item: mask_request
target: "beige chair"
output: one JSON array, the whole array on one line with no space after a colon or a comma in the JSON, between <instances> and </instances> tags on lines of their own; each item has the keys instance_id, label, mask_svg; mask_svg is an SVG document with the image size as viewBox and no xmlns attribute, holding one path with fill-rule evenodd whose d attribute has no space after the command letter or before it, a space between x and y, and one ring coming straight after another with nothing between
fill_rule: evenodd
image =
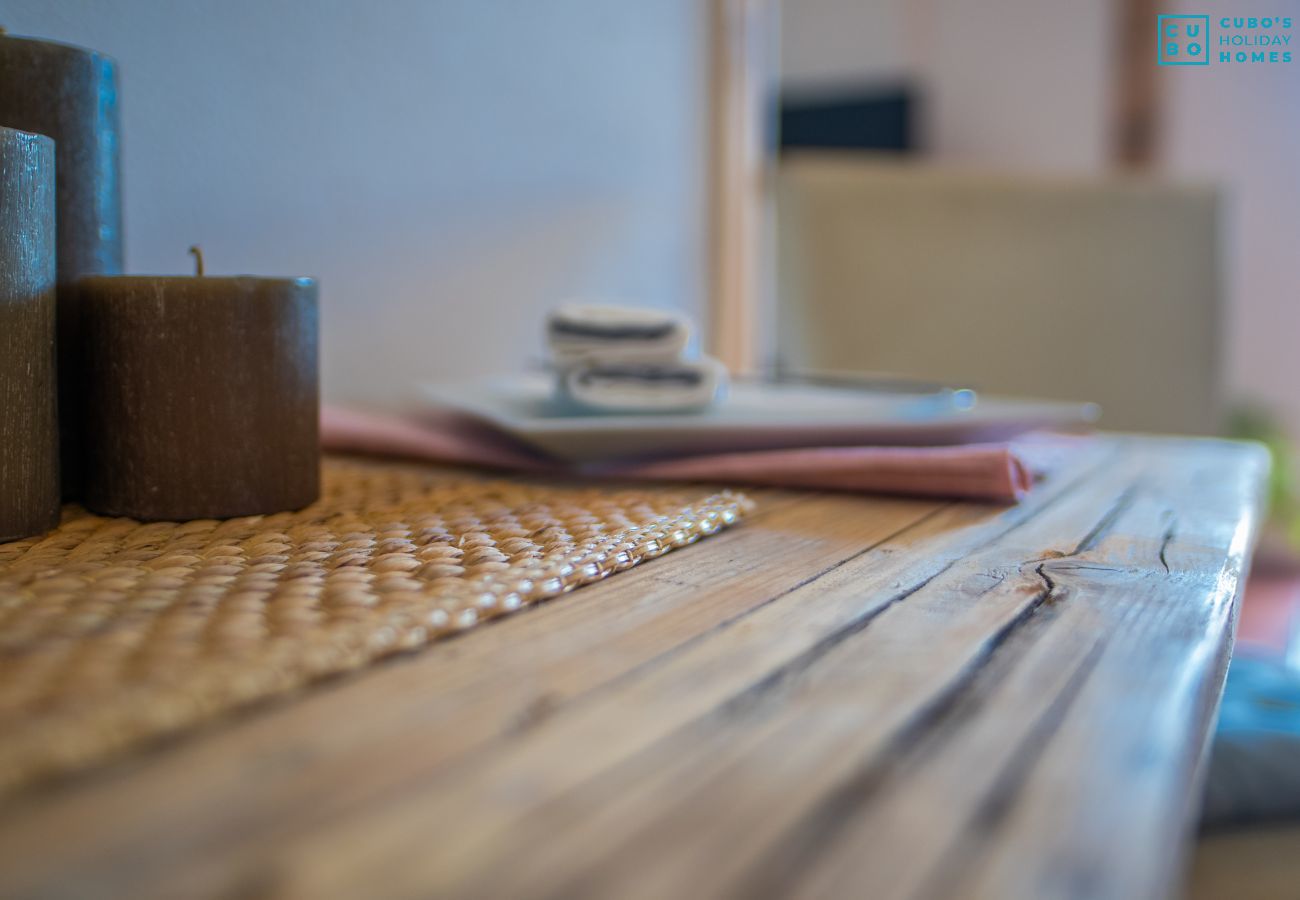
<instances>
[{"instance_id":1,"label":"beige chair","mask_svg":"<svg viewBox=\"0 0 1300 900\"><path fill-rule=\"evenodd\" d=\"M1164 184L1135 179L1067 179L962 173L922 164L822 155L797 157L783 163L778 178L779 285L777 303L777 363L786 370L892 372L1008 394L1097 402L1103 408L1103 428L1212 434L1222 426L1218 197L1210 187Z\"/></svg>"}]
</instances>

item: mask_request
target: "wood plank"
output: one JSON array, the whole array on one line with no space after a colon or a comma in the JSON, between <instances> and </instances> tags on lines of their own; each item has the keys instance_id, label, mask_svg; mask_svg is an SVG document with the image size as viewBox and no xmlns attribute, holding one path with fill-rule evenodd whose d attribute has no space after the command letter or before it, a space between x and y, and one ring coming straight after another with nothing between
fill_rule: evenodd
<instances>
[{"instance_id":1,"label":"wood plank","mask_svg":"<svg viewBox=\"0 0 1300 900\"><path fill-rule=\"evenodd\" d=\"M489 896L576 895L645 897L746 894L760 888L748 877L828 795L920 725L968 680L1006 634L1043 600L1048 588L1033 564L1021 571L1020 562L1075 549L1124 502L1136 474L1130 465L1110 465L1080 488L981 544L963 542L959 553L944 553L950 530L924 536L890 553L865 556L755 612L741 627L724 631L583 711L515 745L510 756L486 762L478 773L458 772L458 788L412 798L410 814L421 821L457 821L456 835L408 860L397 850L398 833L419 832L390 806L381 817L391 830L376 831L379 822L357 821L345 836L323 836L302 859L318 857L327 846L348 846L339 871L317 867L309 874L329 878L394 869L446 892ZM777 635L799 635L804 622L816 623L794 653L784 654ZM608 738L595 747L599 728L612 728L623 745L612 755ZM511 846L509 868L492 865ZM325 884L314 880L304 886L309 894Z\"/></svg>"},{"instance_id":2,"label":"wood plank","mask_svg":"<svg viewBox=\"0 0 1300 900\"><path fill-rule=\"evenodd\" d=\"M794 672L768 659L723 698L706 696L726 677L735 677L747 657L726 647L747 642L740 628L724 630L650 674L641 684L623 684L579 715L559 717L477 770L456 772L456 785L422 785L403 801L299 843L281 877L294 895L344 887L344 893L383 876L400 892L427 889L484 896L587 895L651 896L752 894L771 881L754 878L766 859L800 837L817 812L878 767L894 747L914 741L946 703L966 689L972 676L1056 587L1047 565L1068 569L1084 565L1121 522L1140 530L1152 519L1162 528L1112 539L1121 544L1165 545L1164 518L1138 514L1140 489L1161 470L1175 480L1190 474L1159 455L1130 454L1073 495L1004 535L987 553L962 559L892 602L864 628L839 623L844 636L828 646L824 636ZM857 572L852 563L758 611L744 624L765 639L783 631L772 618L788 603L800 619L838 595L831 579L844 578L838 598L871 596L881 569L878 559ZM409 836L428 833L439 822L456 822L455 829L430 846ZM1095 742L1108 739L1107 719L1090 716L1085 726ZM1052 832L1041 823L1009 845L1019 857L1031 837ZM1096 800L1113 809L1117 794L1095 783ZM1031 890L1000 892L994 886L987 896L1039 896ZM1180 723L1183 735L1206 733L1189 719ZM1126 695L1109 684L1105 693L1112 706ZM1054 805L1055 819L1071 806Z\"/></svg>"},{"instance_id":3,"label":"wood plank","mask_svg":"<svg viewBox=\"0 0 1300 900\"><path fill-rule=\"evenodd\" d=\"M1141 440L1084 459L1010 510L813 495L779 501L745 526L536 610L223 726L115 770L27 798L0 813L0 896L480 896L944 895L969 896L1146 895L1168 884L1178 859L1176 829L1187 814L1231 639L1235 593L1253 534L1262 458L1238 445Z\"/></svg>"},{"instance_id":4,"label":"wood plank","mask_svg":"<svg viewBox=\"0 0 1300 900\"><path fill-rule=\"evenodd\" d=\"M277 863L280 881L304 896L330 890L346 894L381 876L396 890L509 894L508 886L470 884L475 876L511 878L529 863L529 847L580 869L602 856L617 827L607 831L601 812L614 796L632 796L598 779L607 772L615 784L625 783L616 766L637 764L638 753L666 740L665 776L646 790L665 802L696 781L742 733L735 728L738 711L765 695L782 704L785 683L845 637L944 572L955 568L951 583L968 582L971 595L986 589L990 580L981 566L969 567L967 560L977 549L1005 541L1023 525L1052 514L1058 498L1094 497L1102 485L1089 478L1047 490L1036 502L979 522L959 522L970 508L957 506L719 630L655 667L557 713L534 730L437 778L416 784L384 807L360 812L336 827L316 828ZM1039 580L1031 592L1008 585L1005 603L988 617L1002 620L1042 588ZM913 647L890 655L920 676L931 667ZM648 892L665 889L639 866L632 878ZM554 819L548 803L579 806L584 814ZM1114 466L1107 469L1112 503L1126 484ZM1043 550L1036 534L1024 537L1023 558ZM707 895L709 885L698 872L682 878ZM736 827L755 822L739 803L732 821ZM511 863L508 873L498 863L507 846ZM661 876L669 870L661 853L654 868ZM441 835L434 846L421 837L433 831ZM597 824L575 831L576 819ZM691 761L690 767L676 763L679 752ZM438 823L457 823L447 834ZM704 733L688 727L704 721Z\"/></svg>"},{"instance_id":5,"label":"wood plank","mask_svg":"<svg viewBox=\"0 0 1300 900\"><path fill-rule=\"evenodd\" d=\"M1217 709L1231 649L1238 599L1263 504L1259 494L1267 464L1262 454L1227 444L1203 443L1177 468L1157 465L1112 535L1073 564L1054 561L1047 569L1073 602L1087 605L1105 619L1110 639L1096 671L1001 819L990 824L991 853L962 885L963 896L1164 896L1184 861L1184 845L1170 824L1189 822L1199 804L1201 763ZM1125 786L1125 815L1117 817L1110 797L1117 783ZM1061 808L1073 810L1067 822L1060 819Z\"/></svg>"},{"instance_id":6,"label":"wood plank","mask_svg":"<svg viewBox=\"0 0 1300 900\"><path fill-rule=\"evenodd\" d=\"M847 785L803 827L800 838L764 865L772 884L789 884L801 897L867 896L882 898L923 895L937 871L942 871L979 816L1016 776L1046 734L1055 728L1094 666L1104 639L1095 615L1084 607L1046 602L973 679L967 696L943 714L920 740L888 756L871 774ZM1042 639L1049 628L1053 639Z\"/></svg>"},{"instance_id":7,"label":"wood plank","mask_svg":"<svg viewBox=\"0 0 1300 900\"><path fill-rule=\"evenodd\" d=\"M1161 9L1154 0L1118 0L1113 5L1113 27L1117 49L1109 115L1113 161L1120 166L1136 170L1149 169L1158 158L1161 144L1162 113L1161 70L1152 63L1152 53L1161 39L1153 35Z\"/></svg>"},{"instance_id":8,"label":"wood plank","mask_svg":"<svg viewBox=\"0 0 1300 900\"><path fill-rule=\"evenodd\" d=\"M975 690L929 740L934 747L894 774L870 804L851 809L800 881L800 897L839 896L851 886L873 897L924 896L980 897L1157 896L1168 891L1181 847L1179 828L1199 792L1195 772L1199 743L1186 737L1209 732L1208 711L1217 698L1223 670L1216 665L1193 671L1201 660L1186 641L1214 641L1226 651L1232 601L1252 516L1242 514L1259 482L1259 468L1236 469L1211 458L1172 470L1154 463L1107 532L1076 556L1045 561L1041 570L1054 584L1052 599L1038 614L1030 651L987 690ZM1082 646L1096 648L1081 685L1071 670ZM1026 678L1038 681L1040 695L1007 698L1008 691ZM1058 659L1062 671L1034 673L1030 659ZM1179 707L1188 685L1204 686L1197 705ZM1157 641L1159 631L1177 619L1179 624ZM1161 667L1157 656L1177 665L1177 672ZM981 747L976 739L985 733L996 736ZM1122 809L1116 799L1117 785L1124 791Z\"/></svg>"},{"instance_id":9,"label":"wood plank","mask_svg":"<svg viewBox=\"0 0 1300 900\"><path fill-rule=\"evenodd\" d=\"M770 225L767 170L771 148L767 145L775 129L776 35L778 16L774 0L708 0L710 66L709 133L709 319L707 336L709 349L732 373L752 373L768 360L759 357L761 343L772 338L765 331L762 286L768 279L765 237Z\"/></svg>"},{"instance_id":10,"label":"wood plank","mask_svg":"<svg viewBox=\"0 0 1300 900\"><path fill-rule=\"evenodd\" d=\"M386 793L488 743L532 726L569 700L627 672L862 551L941 509L942 503L769 492L745 527L729 531L541 607L500 621L419 654L395 660L305 698L130 763L94 779L13 804L0 821L0 894L63 883L73 894L87 885L136 879L165 863L185 872L184 860L262 840L268 830L345 815L355 804ZM105 835L97 811L113 811L114 829ZM971 509L969 517L990 516L988 509ZM57 834L59 854L45 852Z\"/></svg>"}]
</instances>

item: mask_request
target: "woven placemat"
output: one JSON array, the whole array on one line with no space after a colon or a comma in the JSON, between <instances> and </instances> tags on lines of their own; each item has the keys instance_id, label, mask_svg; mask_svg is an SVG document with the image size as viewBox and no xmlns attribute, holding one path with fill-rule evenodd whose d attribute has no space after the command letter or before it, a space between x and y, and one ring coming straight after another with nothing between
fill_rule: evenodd
<instances>
[{"instance_id":1,"label":"woven placemat","mask_svg":"<svg viewBox=\"0 0 1300 900\"><path fill-rule=\"evenodd\" d=\"M262 517L151 524L99 517L70 506L58 531L40 538L0 545L0 791L97 762L154 738L192 726L234 707L269 697L423 644L592 582L699 539L735 521L749 502L740 494L692 489L583 488L501 481L420 465L334 459L325 462L323 499L303 511Z\"/></svg>"}]
</instances>

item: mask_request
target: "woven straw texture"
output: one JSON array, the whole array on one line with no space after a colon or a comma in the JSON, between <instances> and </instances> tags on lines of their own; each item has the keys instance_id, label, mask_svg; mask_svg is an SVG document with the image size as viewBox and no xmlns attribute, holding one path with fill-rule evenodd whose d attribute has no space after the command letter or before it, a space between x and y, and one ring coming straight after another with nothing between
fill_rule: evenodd
<instances>
[{"instance_id":1,"label":"woven straw texture","mask_svg":"<svg viewBox=\"0 0 1300 900\"><path fill-rule=\"evenodd\" d=\"M322 500L300 512L222 521L147 524L98 517L70 507L56 533L0 546L0 791L94 763L148 740L184 729L225 711L438 639L617 572L696 540L734 522L749 503L742 495L687 489L578 488L502 481L415 465L327 459Z\"/></svg>"}]
</instances>

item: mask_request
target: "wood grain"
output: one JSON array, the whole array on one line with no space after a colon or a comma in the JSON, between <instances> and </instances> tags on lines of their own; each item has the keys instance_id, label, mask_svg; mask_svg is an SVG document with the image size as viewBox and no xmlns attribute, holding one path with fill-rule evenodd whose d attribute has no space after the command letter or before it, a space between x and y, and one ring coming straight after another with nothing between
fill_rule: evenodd
<instances>
[{"instance_id":1,"label":"wood grain","mask_svg":"<svg viewBox=\"0 0 1300 900\"><path fill-rule=\"evenodd\" d=\"M764 233L769 222L767 168L774 122L776 34L778 16L774 0L709 0L709 235L709 350L733 373L752 373L763 361L758 358L763 334L761 286L764 282Z\"/></svg>"},{"instance_id":2,"label":"wood grain","mask_svg":"<svg viewBox=\"0 0 1300 900\"><path fill-rule=\"evenodd\" d=\"M1232 634L1234 599L1254 533L1265 458L1254 448L1223 443L1136 440L1099 444L1013 509L811 494L771 494L748 525L528 613L77 782L19 799L0 815L0 892L6 896L632 896L1153 896L1172 889Z\"/></svg>"},{"instance_id":3,"label":"wood grain","mask_svg":"<svg viewBox=\"0 0 1300 900\"><path fill-rule=\"evenodd\" d=\"M0 543L49 531L58 524L60 515L55 328L55 145L48 137L0 127Z\"/></svg>"},{"instance_id":4,"label":"wood grain","mask_svg":"<svg viewBox=\"0 0 1300 900\"><path fill-rule=\"evenodd\" d=\"M1161 96L1159 74L1163 71L1153 64L1153 56L1161 40L1157 33L1158 15L1162 8L1153 0L1116 0L1112 3L1115 57L1112 69L1115 73L1111 90L1110 135L1114 163L1137 170L1149 168L1159 157L1161 146Z\"/></svg>"}]
</instances>

